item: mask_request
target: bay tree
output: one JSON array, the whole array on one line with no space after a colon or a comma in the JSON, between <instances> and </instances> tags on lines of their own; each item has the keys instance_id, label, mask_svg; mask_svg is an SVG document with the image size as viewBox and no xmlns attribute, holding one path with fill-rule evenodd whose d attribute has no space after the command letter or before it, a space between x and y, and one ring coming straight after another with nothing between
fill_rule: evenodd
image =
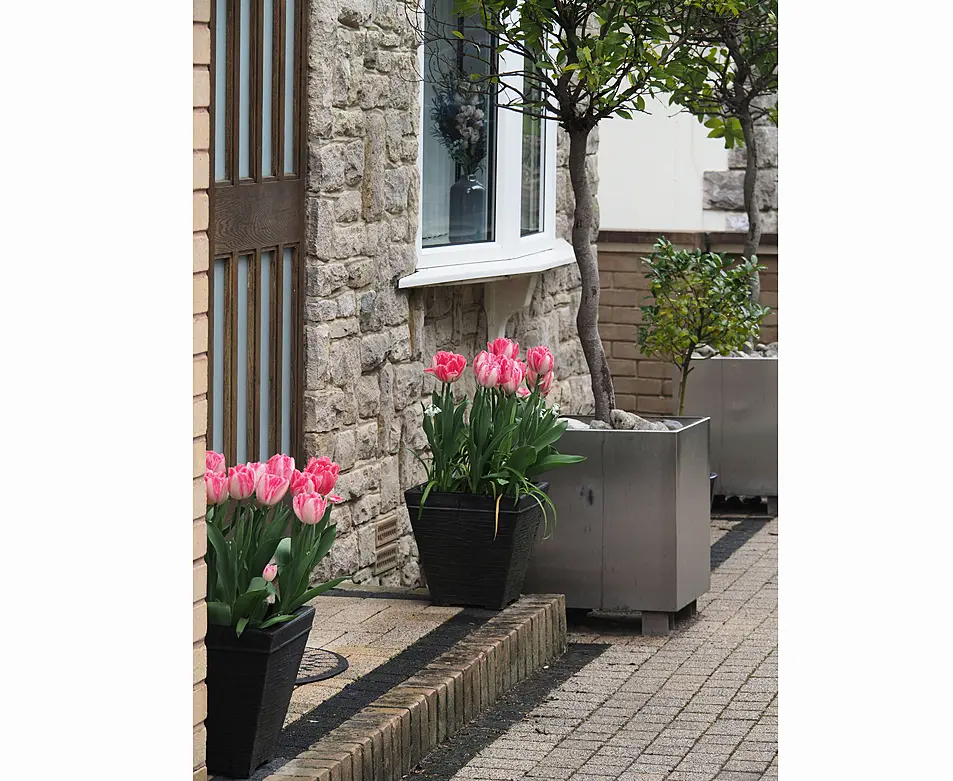
<instances>
[{"instance_id":1,"label":"bay tree","mask_svg":"<svg viewBox=\"0 0 953 781\"><path fill-rule=\"evenodd\" d=\"M645 111L646 100L671 82L666 70L681 57L700 20L697 0L626 0L456 0L454 7L458 18L452 26L439 19L428 2L421 11L417 0L408 0L414 4L423 41L457 42L457 53L448 45L448 67L458 67L468 35L467 27L488 36L493 45L471 45L465 50L468 60L481 59L485 66L467 75L472 81L492 85L499 107L558 123L567 133L569 142L568 166L574 206L571 242L581 278L581 300L577 315L577 330L591 376L596 418L607 423L615 402L614 388L598 326L600 287L597 259L594 252L595 202L586 169L586 152L590 137L601 121L610 117L632 118L633 113Z\"/></svg>"},{"instance_id":2,"label":"bay tree","mask_svg":"<svg viewBox=\"0 0 953 781\"><path fill-rule=\"evenodd\" d=\"M745 146L746 162L743 186L744 207L748 218L748 228L742 255L749 259L756 256L762 233L762 221L757 195L761 151L755 123L765 118L776 126L778 122L778 5L777 0L703 0L694 4L687 26L683 28L684 40L679 58L668 64L666 86L671 102L695 116L710 129L709 137L723 139L726 148Z\"/></svg>"}]
</instances>

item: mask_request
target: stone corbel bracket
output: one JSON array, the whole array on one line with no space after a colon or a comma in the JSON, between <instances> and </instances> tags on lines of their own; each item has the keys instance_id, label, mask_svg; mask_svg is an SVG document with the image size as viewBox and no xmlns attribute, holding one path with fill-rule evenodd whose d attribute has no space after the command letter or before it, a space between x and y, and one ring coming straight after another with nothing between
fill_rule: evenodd
<instances>
[{"instance_id":1,"label":"stone corbel bracket","mask_svg":"<svg viewBox=\"0 0 953 781\"><path fill-rule=\"evenodd\" d=\"M487 321L487 336L489 341L505 336L505 330L508 322L513 315L529 306L539 280L540 273L520 275L486 282L484 286L484 305Z\"/></svg>"}]
</instances>

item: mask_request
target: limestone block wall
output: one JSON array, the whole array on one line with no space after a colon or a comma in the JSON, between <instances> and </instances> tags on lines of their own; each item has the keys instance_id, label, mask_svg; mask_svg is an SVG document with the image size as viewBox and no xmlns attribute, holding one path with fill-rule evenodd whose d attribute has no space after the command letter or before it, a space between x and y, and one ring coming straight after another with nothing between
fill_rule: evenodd
<instances>
[{"instance_id":1,"label":"limestone block wall","mask_svg":"<svg viewBox=\"0 0 953 781\"><path fill-rule=\"evenodd\" d=\"M340 537L316 576L352 574L357 582L412 586L420 583L420 571L402 491L419 482L424 472L412 454L425 448L420 401L434 383L423 371L434 351L445 348L473 357L487 342L482 283L399 291L398 281L415 270L421 175L416 164L421 127L416 41L401 2L323 1L312 3L309 29L307 247L306 270L304 441L307 456L327 454L343 466L337 492L347 501L335 509ZM526 346L547 343L556 353L558 386L553 397L568 412L585 413L593 408L588 374L574 326L580 291L575 265L542 273L528 311L513 316L506 333ZM557 182L557 232L568 239L571 221L565 141L560 141ZM378 526L397 521L396 566L385 570L377 564ZM589 167L595 184L597 138L593 138Z\"/></svg>"}]
</instances>

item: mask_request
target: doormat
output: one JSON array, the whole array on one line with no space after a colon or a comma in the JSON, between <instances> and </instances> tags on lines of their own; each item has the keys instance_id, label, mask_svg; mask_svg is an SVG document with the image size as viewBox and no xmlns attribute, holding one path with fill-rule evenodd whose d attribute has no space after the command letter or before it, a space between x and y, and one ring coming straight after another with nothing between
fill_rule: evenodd
<instances>
[{"instance_id":1,"label":"doormat","mask_svg":"<svg viewBox=\"0 0 953 781\"><path fill-rule=\"evenodd\" d=\"M306 648L299 667L298 676L295 682L295 686L311 683L332 678L348 669L349 664L347 659L336 652L320 649Z\"/></svg>"}]
</instances>

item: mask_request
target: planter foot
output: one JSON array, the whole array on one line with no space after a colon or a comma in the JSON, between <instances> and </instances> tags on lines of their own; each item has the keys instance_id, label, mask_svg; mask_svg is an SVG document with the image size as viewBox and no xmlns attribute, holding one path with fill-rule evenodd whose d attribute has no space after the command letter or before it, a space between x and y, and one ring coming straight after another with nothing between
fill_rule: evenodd
<instances>
[{"instance_id":1,"label":"planter foot","mask_svg":"<svg viewBox=\"0 0 953 781\"><path fill-rule=\"evenodd\" d=\"M778 496L767 496L767 514L773 518L776 518L778 515Z\"/></svg>"},{"instance_id":2,"label":"planter foot","mask_svg":"<svg viewBox=\"0 0 953 781\"><path fill-rule=\"evenodd\" d=\"M675 613L668 612L642 611L642 635L668 635L675 627Z\"/></svg>"},{"instance_id":3,"label":"planter foot","mask_svg":"<svg viewBox=\"0 0 953 781\"><path fill-rule=\"evenodd\" d=\"M693 618L697 615L697 601L694 600L673 615L677 624L677 622Z\"/></svg>"}]
</instances>

